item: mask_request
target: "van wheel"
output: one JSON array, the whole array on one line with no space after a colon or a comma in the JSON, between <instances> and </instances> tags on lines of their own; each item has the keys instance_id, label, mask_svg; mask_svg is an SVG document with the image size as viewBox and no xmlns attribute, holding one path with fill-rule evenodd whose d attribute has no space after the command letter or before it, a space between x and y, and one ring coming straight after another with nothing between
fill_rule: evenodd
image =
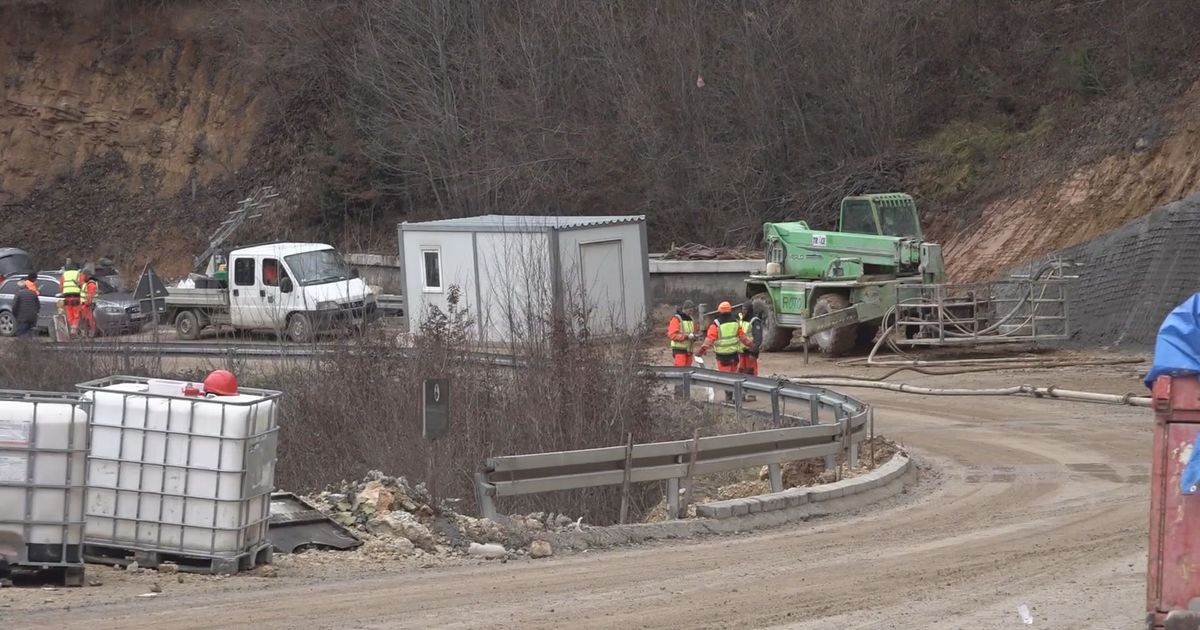
<instances>
[{"instance_id":1,"label":"van wheel","mask_svg":"<svg viewBox=\"0 0 1200 630\"><path fill-rule=\"evenodd\" d=\"M310 318L306 315L302 313L295 313L288 319L287 330L287 335L290 340L297 343L307 343L313 341L313 330Z\"/></svg>"},{"instance_id":2,"label":"van wheel","mask_svg":"<svg viewBox=\"0 0 1200 630\"><path fill-rule=\"evenodd\" d=\"M186 310L179 313L175 321L175 327L178 335L181 339L188 340L197 340L200 336L201 325L199 319L194 311Z\"/></svg>"}]
</instances>

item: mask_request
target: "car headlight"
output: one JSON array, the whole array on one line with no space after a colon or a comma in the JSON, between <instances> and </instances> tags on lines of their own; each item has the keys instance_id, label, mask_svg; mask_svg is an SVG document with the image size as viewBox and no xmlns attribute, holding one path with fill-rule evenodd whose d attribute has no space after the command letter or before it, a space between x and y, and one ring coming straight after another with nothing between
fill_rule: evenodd
<instances>
[{"instance_id":1,"label":"car headlight","mask_svg":"<svg viewBox=\"0 0 1200 630\"><path fill-rule=\"evenodd\" d=\"M316 304L316 310L333 310L339 308L338 302L333 301L321 301Z\"/></svg>"}]
</instances>

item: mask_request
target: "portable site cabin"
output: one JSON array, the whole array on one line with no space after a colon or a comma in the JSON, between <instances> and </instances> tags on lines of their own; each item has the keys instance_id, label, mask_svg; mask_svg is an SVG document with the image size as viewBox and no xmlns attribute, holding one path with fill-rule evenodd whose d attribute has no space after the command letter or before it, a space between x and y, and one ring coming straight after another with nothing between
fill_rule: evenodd
<instances>
[{"instance_id":1,"label":"portable site cabin","mask_svg":"<svg viewBox=\"0 0 1200 630\"><path fill-rule=\"evenodd\" d=\"M646 319L649 287L645 216L539 216L487 215L483 216L399 224L399 250L411 328L416 329L434 306L446 313L451 287L458 287L460 304L467 306L481 339L491 342L504 342L548 333L548 324L558 316L576 331L586 330L589 336L636 330Z\"/></svg>"}]
</instances>

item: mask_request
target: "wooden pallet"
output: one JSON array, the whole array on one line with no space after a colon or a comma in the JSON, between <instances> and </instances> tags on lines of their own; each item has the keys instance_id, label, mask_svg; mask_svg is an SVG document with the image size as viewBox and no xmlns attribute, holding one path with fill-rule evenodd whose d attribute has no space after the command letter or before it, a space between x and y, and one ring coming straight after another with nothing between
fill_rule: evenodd
<instances>
[{"instance_id":1,"label":"wooden pallet","mask_svg":"<svg viewBox=\"0 0 1200 630\"><path fill-rule=\"evenodd\" d=\"M0 568L0 578L23 582L45 584L54 584L66 587L78 587L84 585L85 569L84 565L72 566L16 565L3 564Z\"/></svg>"},{"instance_id":2,"label":"wooden pallet","mask_svg":"<svg viewBox=\"0 0 1200 630\"><path fill-rule=\"evenodd\" d=\"M273 549L269 543L234 557L213 557L176 552L158 551L150 551L89 543L84 545L84 559L90 563L125 566L136 561L139 567L157 569L162 563L172 563L182 572L213 574L231 574L252 569L258 566L272 563Z\"/></svg>"}]
</instances>

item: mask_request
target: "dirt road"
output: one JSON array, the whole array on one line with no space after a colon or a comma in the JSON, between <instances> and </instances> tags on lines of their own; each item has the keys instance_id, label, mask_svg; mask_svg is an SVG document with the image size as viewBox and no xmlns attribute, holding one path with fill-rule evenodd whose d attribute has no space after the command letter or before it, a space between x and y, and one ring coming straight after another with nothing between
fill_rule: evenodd
<instances>
[{"instance_id":1,"label":"dirt road","mask_svg":"<svg viewBox=\"0 0 1200 630\"><path fill-rule=\"evenodd\" d=\"M692 627L889 628L1018 628L1017 606L1030 605L1039 628L1141 628L1144 586L1151 422L1148 410L1017 398L933 398L854 389L855 394L877 405L877 430L905 443L929 469L916 492L859 513L744 536L685 541L503 564L476 564L381 573L366 568L322 577L289 576L286 566L275 579L230 578L209 586L168 584L163 595L150 599L104 596L105 587L59 591L34 603L10 600L0 612L6 627L189 629L219 627L293 628L490 627L551 628ZM1059 369L1052 374L1008 372L905 379L914 382L980 386L1032 382L1120 393L1136 389L1139 367ZM766 371L799 372L795 357L767 360Z\"/></svg>"}]
</instances>

